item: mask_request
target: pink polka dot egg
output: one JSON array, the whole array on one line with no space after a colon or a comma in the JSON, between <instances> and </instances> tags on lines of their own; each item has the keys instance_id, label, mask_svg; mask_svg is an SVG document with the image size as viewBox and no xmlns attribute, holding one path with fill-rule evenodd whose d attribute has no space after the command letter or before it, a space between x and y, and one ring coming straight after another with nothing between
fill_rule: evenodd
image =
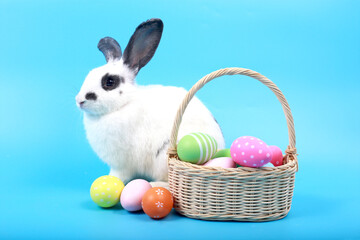
<instances>
[{"instance_id":1,"label":"pink polka dot egg","mask_svg":"<svg viewBox=\"0 0 360 240\"><path fill-rule=\"evenodd\" d=\"M259 168L266 164L270 162L272 158L272 152L269 146L263 141L255 137L251 136L244 136L236 139L232 144L230 150L231 156L234 162L242 166L247 167Z\"/></svg>"}]
</instances>

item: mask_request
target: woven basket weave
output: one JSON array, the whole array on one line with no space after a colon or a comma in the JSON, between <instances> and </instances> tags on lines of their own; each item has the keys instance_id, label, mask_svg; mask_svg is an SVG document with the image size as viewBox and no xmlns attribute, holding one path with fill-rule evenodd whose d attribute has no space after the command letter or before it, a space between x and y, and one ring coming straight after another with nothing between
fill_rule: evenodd
<instances>
[{"instance_id":1,"label":"woven basket weave","mask_svg":"<svg viewBox=\"0 0 360 240\"><path fill-rule=\"evenodd\" d=\"M291 207L294 186L295 174L298 169L298 165L295 144L296 144L293 118L288 104L283 94L274 83L264 76L252 70L240 68L225 68L211 73L202 78L190 89L179 108L175 120L172 131L170 147L168 153L169 188L174 198L174 207L177 212L187 217L206 220L231 221L270 221L283 218L287 215ZM179 127L185 110L188 104L196 92L213 79L225 75L237 75L235 74L249 76L260 81L271 89L275 94L282 105L286 117L289 135L289 145L285 152L284 161L284 165L272 168L252 168L244 167L227 169L218 167L209 167L201 166L181 161L176 154L176 144Z\"/></svg>"}]
</instances>

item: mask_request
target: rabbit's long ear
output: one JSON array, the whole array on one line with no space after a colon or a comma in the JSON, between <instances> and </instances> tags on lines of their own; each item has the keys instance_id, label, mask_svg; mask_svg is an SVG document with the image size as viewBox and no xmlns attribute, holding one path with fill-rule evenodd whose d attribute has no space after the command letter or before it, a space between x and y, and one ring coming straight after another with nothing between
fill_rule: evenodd
<instances>
[{"instance_id":1,"label":"rabbit's long ear","mask_svg":"<svg viewBox=\"0 0 360 240\"><path fill-rule=\"evenodd\" d=\"M120 59L122 55L121 47L120 46L118 42L114 39L110 37L105 37L100 40L97 46L99 50L103 53L105 57L107 62L112 61L116 61Z\"/></svg>"},{"instance_id":2,"label":"rabbit's long ear","mask_svg":"<svg viewBox=\"0 0 360 240\"><path fill-rule=\"evenodd\" d=\"M128 44L124 51L123 59L125 64L129 66L132 69L137 72L150 61L154 54L159 44L162 35L163 27L163 22L159 19L154 18L140 24L136 29L134 33L130 39Z\"/></svg>"}]
</instances>

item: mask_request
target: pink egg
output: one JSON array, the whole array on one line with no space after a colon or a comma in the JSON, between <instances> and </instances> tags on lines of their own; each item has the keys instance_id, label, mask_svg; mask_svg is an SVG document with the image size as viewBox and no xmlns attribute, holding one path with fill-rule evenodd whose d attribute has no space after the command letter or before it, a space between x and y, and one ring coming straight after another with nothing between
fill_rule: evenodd
<instances>
[{"instance_id":1,"label":"pink egg","mask_svg":"<svg viewBox=\"0 0 360 240\"><path fill-rule=\"evenodd\" d=\"M121 194L120 200L122 207L128 211L137 211L142 209L141 202L144 195L148 190L152 188L152 187L148 181L141 179L137 179L130 181L124 188Z\"/></svg>"},{"instance_id":2,"label":"pink egg","mask_svg":"<svg viewBox=\"0 0 360 240\"><path fill-rule=\"evenodd\" d=\"M271 151L272 151L272 157L271 162L275 167L278 166L282 165L283 163L283 155L281 149L279 147L272 145L273 146L269 146Z\"/></svg>"},{"instance_id":3,"label":"pink egg","mask_svg":"<svg viewBox=\"0 0 360 240\"><path fill-rule=\"evenodd\" d=\"M226 168L234 168L236 167L236 163L231 159L233 158L227 157L221 157L213 159L212 159L205 163L203 166L219 167Z\"/></svg>"},{"instance_id":4,"label":"pink egg","mask_svg":"<svg viewBox=\"0 0 360 240\"><path fill-rule=\"evenodd\" d=\"M252 167L256 168L261 167L271 161L272 153L268 145L263 141L255 137L249 136L240 137L233 142L231 146L230 151L233 161L242 166L248 167Z\"/></svg>"}]
</instances>

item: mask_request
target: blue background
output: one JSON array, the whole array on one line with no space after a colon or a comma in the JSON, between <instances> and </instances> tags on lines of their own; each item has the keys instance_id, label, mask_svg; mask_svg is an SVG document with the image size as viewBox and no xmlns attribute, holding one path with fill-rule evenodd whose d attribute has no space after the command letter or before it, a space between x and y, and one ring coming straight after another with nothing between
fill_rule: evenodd
<instances>
[{"instance_id":1,"label":"blue background","mask_svg":"<svg viewBox=\"0 0 360 240\"><path fill-rule=\"evenodd\" d=\"M358 69L360 65L360 1L284 1L157 1L28 1L2 0L0 6L0 239L103 239L107 238L136 239L318 239L360 239L359 205L360 179L359 136L360 110ZM108 173L108 167L98 159L86 140L82 122L82 114L75 106L75 97L88 71L105 63L105 59L96 47L99 39L105 36L113 36L124 49L137 24L152 17L162 18L165 26L162 40L154 58L138 75L137 80L141 85L157 84L181 86L188 89L204 75L220 68L236 66L253 69L272 79L284 93L292 109L296 127L299 168L296 178L292 209L287 217L279 221L260 223L212 222L188 219L173 213L161 221L152 220L142 213L131 214L120 208L105 210L98 208L90 199L89 188L93 180ZM281 106L271 91L253 79L233 76L221 78L209 84L196 95L211 109L222 127L228 147L235 138L244 135L257 136L269 144L286 148L288 140L285 118Z\"/></svg>"}]
</instances>

